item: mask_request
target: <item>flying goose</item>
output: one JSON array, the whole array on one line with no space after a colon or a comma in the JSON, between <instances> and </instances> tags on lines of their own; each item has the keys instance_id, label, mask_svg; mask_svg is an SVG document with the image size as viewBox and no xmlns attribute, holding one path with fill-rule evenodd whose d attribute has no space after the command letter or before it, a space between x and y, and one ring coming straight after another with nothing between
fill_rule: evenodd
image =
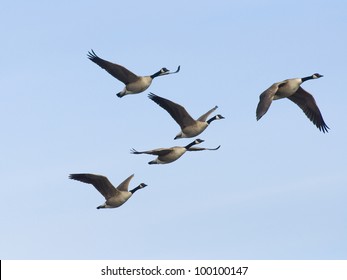
<instances>
[{"instance_id":1,"label":"flying goose","mask_svg":"<svg viewBox=\"0 0 347 280\"><path fill-rule=\"evenodd\" d=\"M194 145L204 142L204 140L198 139L183 147L179 146L177 146L169 148L160 148L152 150L139 152L134 149L131 149L131 153L134 154L149 154L158 156L157 158L147 163L150 164L165 164L170 163L177 160L178 159L187 151L191 151L212 150L217 150L221 147L219 145L218 147L213 149L196 147L191 147Z\"/></svg>"},{"instance_id":2,"label":"flying goose","mask_svg":"<svg viewBox=\"0 0 347 280\"><path fill-rule=\"evenodd\" d=\"M289 79L279 82L275 83L267 89L260 95L259 100L260 98L256 111L256 117L258 121L268 110L273 100L281 99L286 97L299 106L307 116L319 130L323 132L323 133L328 132L329 127L326 124L317 105L313 96L302 88L301 84L307 80L316 79L323 77L323 76L317 73L307 77Z\"/></svg>"},{"instance_id":3,"label":"flying goose","mask_svg":"<svg viewBox=\"0 0 347 280\"><path fill-rule=\"evenodd\" d=\"M134 173L126 179L116 188L110 182L107 177L101 175L97 175L85 173L81 174L70 174L69 177L71 179L80 181L86 183L91 184L105 197L106 201L103 205L98 206L97 209L106 208L115 208L120 206L126 202L136 191L143 188L147 186L145 183L142 183L132 190L128 191L128 187L130 180L134 177Z\"/></svg>"},{"instance_id":4,"label":"flying goose","mask_svg":"<svg viewBox=\"0 0 347 280\"><path fill-rule=\"evenodd\" d=\"M175 121L179 124L181 128L181 132L177 134L174 139L185 138L189 138L194 137L202 133L209 125L212 121L217 120L224 119L224 117L219 114L213 117L206 121L207 117L214 111L219 107L216 106L201 116L196 120L191 117L184 107L167 99L161 97L154 94L155 93L149 93L148 97L168 112Z\"/></svg>"},{"instance_id":5,"label":"flying goose","mask_svg":"<svg viewBox=\"0 0 347 280\"><path fill-rule=\"evenodd\" d=\"M125 84L124 89L116 95L121 98L125 95L130 94L136 94L144 91L151 85L153 78L157 77L177 73L180 71L180 65L175 72L171 72L165 67L161 69L157 72L152 75L148 76L139 76L130 71L124 67L120 65L104 60L97 56L93 50L90 51L92 52L88 52L88 58L95 63L105 70L114 77Z\"/></svg>"}]
</instances>

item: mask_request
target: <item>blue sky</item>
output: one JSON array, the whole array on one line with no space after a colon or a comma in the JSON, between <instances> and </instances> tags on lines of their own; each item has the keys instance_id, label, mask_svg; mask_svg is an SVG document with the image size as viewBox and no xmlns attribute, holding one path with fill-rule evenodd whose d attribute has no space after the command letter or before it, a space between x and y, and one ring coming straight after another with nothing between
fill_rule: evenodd
<instances>
[{"instance_id":1,"label":"blue sky","mask_svg":"<svg viewBox=\"0 0 347 280\"><path fill-rule=\"evenodd\" d=\"M1 48L0 86L1 158L0 216L2 227L0 234L0 259L347 259L347 243L346 172L347 160L346 142L347 130L345 115L347 100L345 87L346 63L346 21L347 3L343 1L302 0L298 1L147 1L4 1L0 12ZM173 140L180 128L164 110L146 97L150 91L184 105L195 118L216 105L226 120L215 122L199 137L205 140L203 147L222 147L217 151L188 153L172 164L156 166L146 164L154 157L130 154L131 147L140 150L188 144L192 139ZM327 124L332 129L324 135L311 123L297 106L288 100L275 101L261 121L255 121L255 109L261 92L273 83L288 78L307 76L317 72L325 76L321 79L304 82L303 87L313 94ZM152 74L164 66L173 71L181 64L181 73L156 79L148 91L120 99L115 96L124 85L86 58L90 48L103 58L123 65L140 75ZM69 174L85 172L105 175L116 185L135 172L130 188L144 181L149 187L136 193L128 202L118 209L95 210L105 199L91 186L67 179Z\"/></svg>"}]
</instances>

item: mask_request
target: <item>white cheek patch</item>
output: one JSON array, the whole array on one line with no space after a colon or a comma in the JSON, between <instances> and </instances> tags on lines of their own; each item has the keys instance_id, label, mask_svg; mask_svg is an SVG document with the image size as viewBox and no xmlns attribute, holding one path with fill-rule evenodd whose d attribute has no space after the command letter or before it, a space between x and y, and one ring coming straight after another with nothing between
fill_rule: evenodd
<instances>
[{"instance_id":1,"label":"white cheek patch","mask_svg":"<svg viewBox=\"0 0 347 280\"><path fill-rule=\"evenodd\" d=\"M321 77L323 76L317 73L316 73L312 75L313 79L316 79Z\"/></svg>"}]
</instances>

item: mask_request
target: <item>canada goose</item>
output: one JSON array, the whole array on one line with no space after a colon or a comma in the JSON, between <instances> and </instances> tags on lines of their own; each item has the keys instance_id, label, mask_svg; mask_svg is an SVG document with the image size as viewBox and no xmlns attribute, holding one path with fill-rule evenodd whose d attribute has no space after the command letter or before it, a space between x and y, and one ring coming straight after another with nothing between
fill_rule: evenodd
<instances>
[{"instance_id":1,"label":"canada goose","mask_svg":"<svg viewBox=\"0 0 347 280\"><path fill-rule=\"evenodd\" d=\"M98 206L97 209L106 208L115 208L120 206L126 202L136 191L143 188L147 186L145 183L142 183L132 190L128 191L128 187L130 180L134 177L134 173L126 179L116 188L110 182L107 177L101 175L97 175L85 173L83 174L70 174L69 177L71 179L80 181L86 183L91 184L105 197L106 201L103 205Z\"/></svg>"},{"instance_id":2,"label":"canada goose","mask_svg":"<svg viewBox=\"0 0 347 280\"><path fill-rule=\"evenodd\" d=\"M185 146L184 147L178 146L173 147L169 148L160 148L152 150L139 152L134 149L131 149L131 153L134 154L149 154L159 156L154 160L153 160L147 163L149 164L165 164L170 163L177 160L178 159L187 151L191 151L212 150L217 150L221 147L219 146L216 148L212 149L196 147L191 147L194 145L204 142L204 140L198 139L196 139L196 140Z\"/></svg>"},{"instance_id":3,"label":"canada goose","mask_svg":"<svg viewBox=\"0 0 347 280\"><path fill-rule=\"evenodd\" d=\"M168 112L175 121L179 124L181 128L181 132L177 134L174 139L195 137L204 131L212 121L217 120L224 119L224 117L219 114L213 117L206 121L207 117L214 111L219 107L216 106L201 116L196 120L191 117L184 107L167 99L158 96L152 93L149 93L148 97Z\"/></svg>"},{"instance_id":4,"label":"canada goose","mask_svg":"<svg viewBox=\"0 0 347 280\"><path fill-rule=\"evenodd\" d=\"M324 133L328 131L329 128L326 124L317 105L313 96L302 88L300 85L307 80L316 79L323 77L322 75L316 73L310 76L302 78L296 78L284 80L284 81L275 83L267 89L261 94L259 98L260 100L257 107L256 112L256 117L258 121L268 110L273 100L281 99L286 97L299 106L310 120L316 125L318 129Z\"/></svg>"},{"instance_id":5,"label":"canada goose","mask_svg":"<svg viewBox=\"0 0 347 280\"><path fill-rule=\"evenodd\" d=\"M136 94L144 91L151 85L153 78L157 77L177 73L180 71L180 65L175 72L171 72L165 67L161 69L157 72L152 75L148 76L138 76L124 67L120 65L104 60L97 56L93 50L90 51L92 52L88 52L88 58L95 63L105 70L114 77L125 84L125 86L123 90L117 94L118 98L128 94Z\"/></svg>"}]
</instances>

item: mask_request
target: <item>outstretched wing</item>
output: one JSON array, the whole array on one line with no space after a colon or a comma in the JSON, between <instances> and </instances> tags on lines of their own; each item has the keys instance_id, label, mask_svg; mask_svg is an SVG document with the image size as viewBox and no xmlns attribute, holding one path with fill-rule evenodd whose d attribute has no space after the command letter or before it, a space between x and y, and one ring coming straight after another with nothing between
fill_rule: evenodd
<instances>
[{"instance_id":1,"label":"outstretched wing","mask_svg":"<svg viewBox=\"0 0 347 280\"><path fill-rule=\"evenodd\" d=\"M126 192L128 191L128 187L131 180L134 176L134 174L131 175L121 183L119 185L117 188L117 190L122 191L126 191Z\"/></svg>"},{"instance_id":2,"label":"outstretched wing","mask_svg":"<svg viewBox=\"0 0 347 280\"><path fill-rule=\"evenodd\" d=\"M279 87L283 82L278 82L280 83L275 83L263 92L259 97L259 102L257 106L256 113L256 117L258 121L268 110L270 106Z\"/></svg>"},{"instance_id":3,"label":"outstretched wing","mask_svg":"<svg viewBox=\"0 0 347 280\"><path fill-rule=\"evenodd\" d=\"M197 119L198 121L205 122L208 116L219 107L217 106L216 106L201 116Z\"/></svg>"},{"instance_id":4,"label":"outstretched wing","mask_svg":"<svg viewBox=\"0 0 347 280\"><path fill-rule=\"evenodd\" d=\"M138 78L138 76L124 67L120 65L110 62L101 58L97 56L93 50L90 51L92 52L88 52L88 58L95 63L105 70L114 77L119 80L125 84L127 84L136 81Z\"/></svg>"},{"instance_id":5,"label":"outstretched wing","mask_svg":"<svg viewBox=\"0 0 347 280\"><path fill-rule=\"evenodd\" d=\"M107 177L100 175L90 174L86 173L82 173L80 174L70 174L69 178L71 179L80 181L86 183L91 184L107 199L117 194L117 190L110 182Z\"/></svg>"},{"instance_id":6,"label":"outstretched wing","mask_svg":"<svg viewBox=\"0 0 347 280\"><path fill-rule=\"evenodd\" d=\"M309 118L318 129L323 132L323 133L328 132L329 127L327 126L317 105L313 96L302 88L303 87L299 87L299 88L296 92L296 93L288 97L288 99L289 99L300 107L308 118Z\"/></svg>"},{"instance_id":7,"label":"outstretched wing","mask_svg":"<svg viewBox=\"0 0 347 280\"><path fill-rule=\"evenodd\" d=\"M152 93L151 92L148 96L148 97L168 112L175 121L180 125L181 129L194 124L195 120L191 117L184 107L167 99L163 98Z\"/></svg>"},{"instance_id":8,"label":"outstretched wing","mask_svg":"<svg viewBox=\"0 0 347 280\"><path fill-rule=\"evenodd\" d=\"M191 147L187 150L190 151L195 151L210 150L218 150L220 148L220 144L218 147L214 148L207 148L195 147Z\"/></svg>"},{"instance_id":9,"label":"outstretched wing","mask_svg":"<svg viewBox=\"0 0 347 280\"><path fill-rule=\"evenodd\" d=\"M168 154L173 151L172 150L171 148L157 148L159 149L155 149L146 151L142 151L140 152L134 149L131 149L131 153L134 154L150 154L152 155L163 156Z\"/></svg>"}]
</instances>

